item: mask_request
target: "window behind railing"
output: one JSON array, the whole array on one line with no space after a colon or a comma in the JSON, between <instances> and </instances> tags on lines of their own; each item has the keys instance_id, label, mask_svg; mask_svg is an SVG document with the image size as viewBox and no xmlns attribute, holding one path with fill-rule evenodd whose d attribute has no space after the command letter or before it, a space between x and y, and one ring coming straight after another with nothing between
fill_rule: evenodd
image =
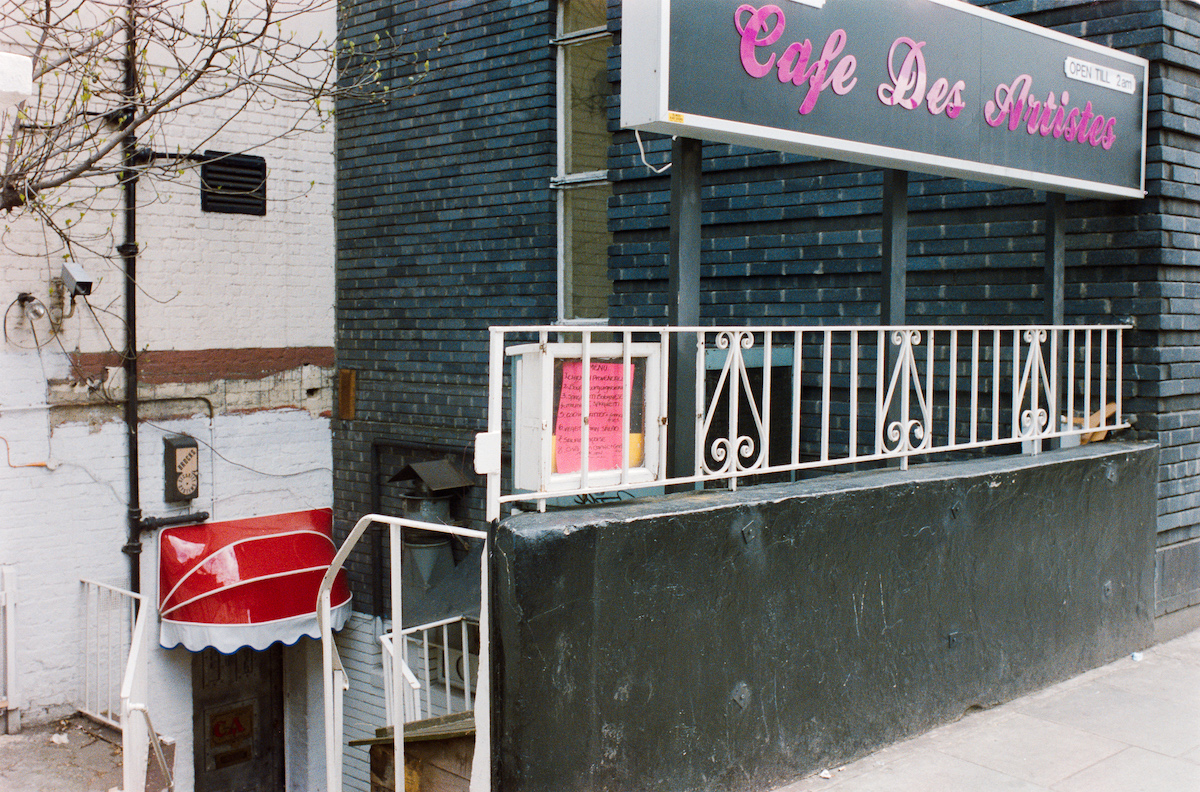
<instances>
[{"instance_id":1,"label":"window behind railing","mask_svg":"<svg viewBox=\"0 0 1200 792\"><path fill-rule=\"evenodd\" d=\"M557 67L557 169L551 185L557 196L559 280L559 316L563 321L594 320L606 318L612 286L608 273L608 248L613 238L608 229L608 201L613 193L606 166L611 136L608 131L608 103L613 89L608 79L608 51L613 39L607 28L606 0L558 0L555 48Z\"/></svg>"}]
</instances>

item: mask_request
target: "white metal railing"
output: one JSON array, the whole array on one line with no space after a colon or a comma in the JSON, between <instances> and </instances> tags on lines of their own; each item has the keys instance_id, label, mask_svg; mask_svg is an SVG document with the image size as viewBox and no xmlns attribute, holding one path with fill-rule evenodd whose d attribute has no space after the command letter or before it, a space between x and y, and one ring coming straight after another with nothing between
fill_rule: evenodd
<instances>
[{"instance_id":1,"label":"white metal railing","mask_svg":"<svg viewBox=\"0 0 1200 792\"><path fill-rule=\"evenodd\" d=\"M141 598L138 594L121 588L85 579L81 581L84 594L84 642L83 703L79 710L88 717L116 729L120 729L122 683L128 666L135 625L135 613Z\"/></svg>"},{"instance_id":2,"label":"white metal railing","mask_svg":"<svg viewBox=\"0 0 1200 792\"><path fill-rule=\"evenodd\" d=\"M83 714L122 732L122 789L131 792L145 789L149 752L152 745L168 791L174 789L172 768L158 734L154 731L147 705L149 690L149 647L147 643L147 613L143 595L110 585L84 579L85 653Z\"/></svg>"},{"instance_id":3,"label":"white metal railing","mask_svg":"<svg viewBox=\"0 0 1200 792\"><path fill-rule=\"evenodd\" d=\"M327 792L341 792L344 742L343 695L349 687L349 679L343 667L333 639L331 616L331 591L334 580L365 531L375 522L389 527L393 625L403 625L402 580L403 528L450 534L482 541L480 635L486 637L488 616L487 599L487 533L483 531L369 513L358 520L335 555L318 588L317 614L321 635L325 720ZM470 789L474 792L490 789L490 718L484 717L476 719L476 737ZM411 690L411 682L405 675L406 663L392 663L391 682L386 686L391 695L391 712L404 711L402 696L405 690ZM403 766L404 722L394 724L393 743L396 766L395 777L403 790L407 785ZM481 637L480 656L481 679L486 679L487 639ZM487 707L486 687L476 693L474 705Z\"/></svg>"},{"instance_id":4,"label":"white metal railing","mask_svg":"<svg viewBox=\"0 0 1200 792\"><path fill-rule=\"evenodd\" d=\"M17 575L15 565L0 565L0 630L0 642L3 646L0 656L3 672L0 676L0 684L4 685L0 693L0 730L10 734L18 732L20 728L20 713L16 651L17 645Z\"/></svg>"},{"instance_id":5,"label":"white metal railing","mask_svg":"<svg viewBox=\"0 0 1200 792\"><path fill-rule=\"evenodd\" d=\"M161 772L166 792L174 792L174 782L172 760L168 758L164 741L156 731L146 705L141 703L128 703L124 710L123 757L130 757L129 750L135 747L133 737L126 737L131 731L134 722L143 727L144 720L144 741L137 744L139 764L136 768L127 764L123 765L123 790L130 792L147 789L147 742L154 750L155 759ZM132 717L136 712L141 718Z\"/></svg>"},{"instance_id":6,"label":"white metal railing","mask_svg":"<svg viewBox=\"0 0 1200 792\"><path fill-rule=\"evenodd\" d=\"M407 685L399 698L403 703L403 716L406 723L429 718L473 710L473 688L477 687L478 655L469 650L479 642L479 624L464 616L456 616L404 629L405 653L400 662ZM383 652L385 689L388 725L395 725L395 713L391 688L394 662L393 633L388 631L380 639Z\"/></svg>"},{"instance_id":7,"label":"white metal railing","mask_svg":"<svg viewBox=\"0 0 1200 792\"><path fill-rule=\"evenodd\" d=\"M155 755L169 792L174 790L172 769L166 758L162 743L153 726L147 707L149 688L149 647L147 643L147 608L140 606L134 624L127 663L120 688L123 789L127 792L137 792L146 788L147 762L150 746L154 747ZM142 595L128 593L138 601L144 603Z\"/></svg>"},{"instance_id":8,"label":"white metal railing","mask_svg":"<svg viewBox=\"0 0 1200 792\"><path fill-rule=\"evenodd\" d=\"M151 744L168 790L174 790L172 769L166 755L159 735L154 731L147 705L149 690L149 647L147 643L148 619L143 595L95 581L81 580L85 588L86 645L97 649L98 661L85 671L85 677L91 675L91 682L85 681L85 698L90 708L80 709L84 714L119 730L122 735L122 788L128 792L146 789L147 761ZM119 720L112 719L111 669L117 660L120 666L116 690Z\"/></svg>"},{"instance_id":9,"label":"white metal railing","mask_svg":"<svg viewBox=\"0 0 1200 792\"><path fill-rule=\"evenodd\" d=\"M398 695L394 688L394 660L393 637L391 632L386 632L379 639L381 644L385 702L385 718L387 726L394 726L396 722L395 713L395 702L399 700L406 723L416 719L413 714L421 710L421 696L422 684L406 662L402 658L400 671L404 681Z\"/></svg>"},{"instance_id":10,"label":"white metal railing","mask_svg":"<svg viewBox=\"0 0 1200 792\"><path fill-rule=\"evenodd\" d=\"M911 458L1018 443L1036 453L1047 440L1078 438L1084 442L1129 425L1122 419L1122 335L1127 326L666 327L554 326L496 327L490 333L488 429L476 439L476 472L487 475L488 519L499 519L502 504L530 500L544 510L547 500L724 480L733 489L744 477L896 459L905 468ZM669 363L670 349L695 347L695 447L688 452L694 463L689 475L668 476L667 402L676 375ZM513 462L510 470L501 465L506 453Z\"/></svg>"}]
</instances>

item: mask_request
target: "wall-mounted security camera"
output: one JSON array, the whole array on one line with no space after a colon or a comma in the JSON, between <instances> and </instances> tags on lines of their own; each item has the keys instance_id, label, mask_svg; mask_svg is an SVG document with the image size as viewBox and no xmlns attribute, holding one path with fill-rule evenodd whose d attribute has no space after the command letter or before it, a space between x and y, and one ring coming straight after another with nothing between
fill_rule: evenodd
<instances>
[{"instance_id":1,"label":"wall-mounted security camera","mask_svg":"<svg viewBox=\"0 0 1200 792\"><path fill-rule=\"evenodd\" d=\"M90 295L93 287L93 277L80 265L74 261L68 260L63 265L61 274L66 292L73 297L81 295Z\"/></svg>"}]
</instances>

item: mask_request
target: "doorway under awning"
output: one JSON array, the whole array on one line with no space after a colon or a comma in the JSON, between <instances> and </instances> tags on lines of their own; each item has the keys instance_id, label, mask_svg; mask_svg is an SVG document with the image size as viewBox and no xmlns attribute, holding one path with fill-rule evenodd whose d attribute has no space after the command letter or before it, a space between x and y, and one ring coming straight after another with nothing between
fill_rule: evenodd
<instances>
[{"instance_id":1,"label":"doorway under awning","mask_svg":"<svg viewBox=\"0 0 1200 792\"><path fill-rule=\"evenodd\" d=\"M160 645L167 649L180 645L195 653L211 646L226 655L246 646L262 651L277 641L290 646L306 635L317 639L320 634L316 616L318 586L336 551L331 535L332 511L324 509L163 529L159 539L159 581ZM350 593L342 572L332 588L332 629L341 629L350 613Z\"/></svg>"}]
</instances>

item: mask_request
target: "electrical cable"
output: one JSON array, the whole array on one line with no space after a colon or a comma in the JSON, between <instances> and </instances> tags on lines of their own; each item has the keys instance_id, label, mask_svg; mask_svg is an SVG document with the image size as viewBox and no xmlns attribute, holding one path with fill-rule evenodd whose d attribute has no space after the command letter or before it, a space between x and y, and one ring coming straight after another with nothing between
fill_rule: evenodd
<instances>
[{"instance_id":1,"label":"electrical cable","mask_svg":"<svg viewBox=\"0 0 1200 792\"><path fill-rule=\"evenodd\" d=\"M10 468L18 469L19 468L50 468L50 464L46 462L41 462L14 464L11 459L11 448L8 440L4 437L0 435L0 442L5 443L7 463Z\"/></svg>"},{"instance_id":2,"label":"electrical cable","mask_svg":"<svg viewBox=\"0 0 1200 792\"><path fill-rule=\"evenodd\" d=\"M192 435L186 435L206 447L217 457L227 463L259 475L278 478L286 478L318 472L333 472L330 467L320 467L285 473L276 473L259 470L250 466L230 459L219 452L212 444ZM166 434L173 434L173 431L149 421L143 419L138 422L156 429Z\"/></svg>"},{"instance_id":3,"label":"electrical cable","mask_svg":"<svg viewBox=\"0 0 1200 792\"><path fill-rule=\"evenodd\" d=\"M47 462L24 463L14 464L11 459L11 448L8 440L0 435L0 442L4 443L6 450L7 463L9 467L14 469L27 468L42 468L52 472L64 466L81 470L95 483L109 489L112 493L116 502L122 505L126 504L120 493L113 487L112 483L96 476L90 469L83 465L75 462L59 460L54 460L49 453Z\"/></svg>"},{"instance_id":4,"label":"electrical cable","mask_svg":"<svg viewBox=\"0 0 1200 792\"><path fill-rule=\"evenodd\" d=\"M18 303L20 298L19 296L10 303L5 312L3 319L3 336L6 343L13 343L14 346L21 347L9 339L8 328L8 317L12 307Z\"/></svg>"},{"instance_id":5,"label":"electrical cable","mask_svg":"<svg viewBox=\"0 0 1200 792\"><path fill-rule=\"evenodd\" d=\"M103 325L96 314L96 310L85 295L80 295L92 316L93 320L108 344L110 352L116 355L120 364L124 363L124 353L116 348ZM101 393L105 401L111 405L119 405L122 401L113 397L107 390L107 381L102 379L96 389ZM72 359L72 365L85 382L89 381L86 373L80 370ZM111 315L124 325L124 318L101 307L100 310Z\"/></svg>"},{"instance_id":6,"label":"electrical cable","mask_svg":"<svg viewBox=\"0 0 1200 792\"><path fill-rule=\"evenodd\" d=\"M20 305L24 309L25 304L31 302L42 306L48 316L48 310L42 301L32 297L26 293L21 293L7 306L3 319L3 335L4 341L18 348L28 350L38 349L50 343L48 339L43 345L37 341L36 329L33 324L35 320L30 317L30 324L34 336L35 346L27 346L17 342L9 333L8 328L9 319L12 307Z\"/></svg>"},{"instance_id":7,"label":"electrical cable","mask_svg":"<svg viewBox=\"0 0 1200 792\"><path fill-rule=\"evenodd\" d=\"M39 343L36 330L36 326L33 319L31 317L30 324L30 328L34 339L35 345L39 360L39 364L42 370L42 376L48 383L49 379L45 367L44 357L42 353L42 345ZM49 341L46 342L48 345Z\"/></svg>"},{"instance_id":8,"label":"electrical cable","mask_svg":"<svg viewBox=\"0 0 1200 792\"><path fill-rule=\"evenodd\" d=\"M640 130L634 130L636 139L643 164L656 174L660 175L666 172L671 166L670 162L660 168L657 168L649 163L646 157L646 154L640 134Z\"/></svg>"},{"instance_id":9,"label":"electrical cable","mask_svg":"<svg viewBox=\"0 0 1200 792\"><path fill-rule=\"evenodd\" d=\"M82 296L85 303L92 315L95 322L108 343L111 351L116 352L119 356L121 353L108 335L103 325L96 314L96 308L92 306L86 296ZM99 310L115 318L125 326L125 319L119 315L104 308L100 308Z\"/></svg>"},{"instance_id":10,"label":"electrical cable","mask_svg":"<svg viewBox=\"0 0 1200 792\"><path fill-rule=\"evenodd\" d=\"M119 404L118 400L114 399L106 390L104 381L102 380L95 386L90 385L91 379L87 375L79 366L75 359L66 349L62 342L60 335L56 334L55 339L74 372L80 381L88 385L89 392L99 392L103 398L105 404L112 406Z\"/></svg>"},{"instance_id":11,"label":"electrical cable","mask_svg":"<svg viewBox=\"0 0 1200 792\"><path fill-rule=\"evenodd\" d=\"M96 484L106 488L113 494L114 500L119 506L127 506L129 501L115 488L111 482L100 478L87 467L84 465L76 462L55 460L55 464L59 467L64 467L74 468L82 471Z\"/></svg>"}]
</instances>

